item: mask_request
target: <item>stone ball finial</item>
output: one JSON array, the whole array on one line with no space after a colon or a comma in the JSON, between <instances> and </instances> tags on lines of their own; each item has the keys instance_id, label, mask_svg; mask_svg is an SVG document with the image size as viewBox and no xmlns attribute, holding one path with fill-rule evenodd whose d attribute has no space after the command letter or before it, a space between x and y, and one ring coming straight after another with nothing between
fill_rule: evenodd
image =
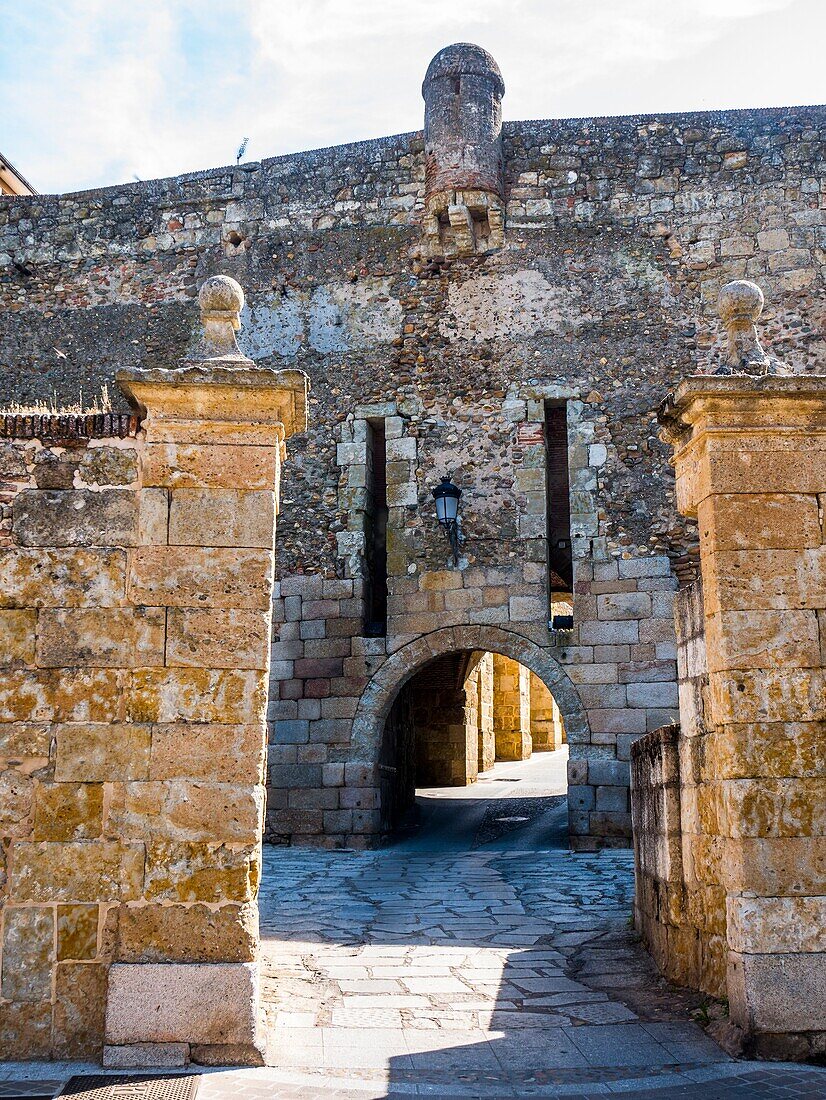
<instances>
[{"instance_id":1,"label":"stone ball finial","mask_svg":"<svg viewBox=\"0 0 826 1100\"><path fill-rule=\"evenodd\" d=\"M201 318L201 334L197 344L185 358L186 362L250 362L238 347L235 334L241 328L240 313L244 306L245 298L243 290L237 281L225 275L216 275L206 279L200 288L198 296Z\"/></svg>"},{"instance_id":2,"label":"stone ball finial","mask_svg":"<svg viewBox=\"0 0 826 1100\"><path fill-rule=\"evenodd\" d=\"M235 329L240 328L240 320L238 316L243 308L245 300L243 289L238 282L228 276L222 275L216 275L205 280L200 289L198 297L201 312L204 317L209 314L218 315L217 320L231 320ZM234 322L228 315L232 314Z\"/></svg>"},{"instance_id":3,"label":"stone ball finial","mask_svg":"<svg viewBox=\"0 0 826 1100\"><path fill-rule=\"evenodd\" d=\"M791 373L780 361L765 351L761 345L756 325L764 306L764 295L759 286L750 280L735 280L723 285L718 296L718 312L727 332L726 362L713 373L755 376Z\"/></svg>"},{"instance_id":4,"label":"stone ball finial","mask_svg":"<svg viewBox=\"0 0 826 1100\"><path fill-rule=\"evenodd\" d=\"M498 65L490 53L477 45L470 43L455 43L440 50L430 62L423 81L422 94L427 100L428 87L441 78L455 79L464 76L487 77L491 82L500 99L505 93L504 81Z\"/></svg>"},{"instance_id":5,"label":"stone ball finial","mask_svg":"<svg viewBox=\"0 0 826 1100\"><path fill-rule=\"evenodd\" d=\"M743 322L747 324L755 324L761 315L765 301L763 293L757 284L749 280L734 280L724 285L721 289L718 296L718 312L724 324L728 325L733 322Z\"/></svg>"}]
</instances>

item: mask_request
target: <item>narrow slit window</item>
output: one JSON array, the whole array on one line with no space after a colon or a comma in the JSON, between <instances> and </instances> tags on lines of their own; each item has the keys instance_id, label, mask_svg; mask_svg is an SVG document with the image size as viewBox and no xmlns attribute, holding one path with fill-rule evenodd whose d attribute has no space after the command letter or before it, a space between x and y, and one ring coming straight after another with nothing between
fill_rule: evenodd
<instances>
[{"instance_id":1,"label":"narrow slit window","mask_svg":"<svg viewBox=\"0 0 826 1100\"><path fill-rule=\"evenodd\" d=\"M552 628L567 629L573 626L573 577L569 482L567 418L567 404L548 402L545 407L545 424L547 547L549 618Z\"/></svg>"},{"instance_id":2,"label":"narrow slit window","mask_svg":"<svg viewBox=\"0 0 826 1100\"><path fill-rule=\"evenodd\" d=\"M365 516L366 589L365 596L365 635L376 638L387 634L387 539L386 444L384 419L377 418L367 421L367 502Z\"/></svg>"}]
</instances>

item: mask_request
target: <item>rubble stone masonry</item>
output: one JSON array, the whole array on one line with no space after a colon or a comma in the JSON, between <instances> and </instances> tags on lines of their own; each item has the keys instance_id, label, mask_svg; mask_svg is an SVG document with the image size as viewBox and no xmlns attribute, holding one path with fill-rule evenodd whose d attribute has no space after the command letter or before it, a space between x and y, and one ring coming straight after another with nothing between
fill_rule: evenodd
<instances>
[{"instance_id":1,"label":"rubble stone masonry","mask_svg":"<svg viewBox=\"0 0 826 1100\"><path fill-rule=\"evenodd\" d=\"M190 348L197 331L196 291L216 271L239 278L248 292L242 348L262 366L298 367L312 378L312 426L297 444L283 484L268 714L270 732L266 839L354 847L374 843L381 830L380 729L402 684L422 663L471 639L471 647L526 661L555 694L570 744L571 835L578 849L630 843L629 762L631 742L675 719L678 705L672 596L697 570L697 524L676 510L667 448L657 437L654 409L682 377L722 362L725 349L710 315L720 285L734 277L758 277L767 295L766 340L797 373L811 371L823 355L823 151L826 111L821 107L505 123L497 134L500 80L483 51L448 52L433 72L458 79L462 112L484 95L489 164L501 153L501 176L484 184L501 204L502 224L491 237L497 208L441 190L472 215L475 251L438 237L446 228L427 204L424 134L408 134L178 177L60 196L0 199L0 390L7 401L91 395L121 367L162 365ZM545 411L566 408L573 573L573 629L550 629ZM366 633L371 486L370 431L381 420L386 440L387 628L384 636ZM429 491L447 469L462 490L460 563L454 567ZM463 146L439 126L427 156ZM450 89L441 83L428 101L438 106Z\"/></svg>"}]
</instances>

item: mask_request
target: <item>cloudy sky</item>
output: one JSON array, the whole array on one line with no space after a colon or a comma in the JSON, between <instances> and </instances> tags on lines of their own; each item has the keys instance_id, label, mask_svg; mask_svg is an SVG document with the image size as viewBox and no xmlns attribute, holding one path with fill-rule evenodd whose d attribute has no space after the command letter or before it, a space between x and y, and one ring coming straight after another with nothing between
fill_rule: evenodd
<instances>
[{"instance_id":1,"label":"cloudy sky","mask_svg":"<svg viewBox=\"0 0 826 1100\"><path fill-rule=\"evenodd\" d=\"M504 106L505 119L567 117L825 102L826 0L426 0L0 0L0 151L42 192L64 191L168 175L231 163L242 138L249 137L247 160L421 128L420 84L429 59L440 47L454 41L474 41L490 50L499 62L507 88Z\"/></svg>"}]
</instances>

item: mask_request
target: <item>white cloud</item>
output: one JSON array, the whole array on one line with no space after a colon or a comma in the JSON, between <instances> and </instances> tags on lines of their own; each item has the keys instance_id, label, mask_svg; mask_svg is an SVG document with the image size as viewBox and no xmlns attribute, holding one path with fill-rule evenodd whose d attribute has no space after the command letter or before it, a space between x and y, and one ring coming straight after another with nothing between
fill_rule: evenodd
<instances>
[{"instance_id":1,"label":"white cloud","mask_svg":"<svg viewBox=\"0 0 826 1100\"><path fill-rule=\"evenodd\" d=\"M563 0L416 0L225 0L130 0L129 5L111 0L0 0L7 35L0 49L0 95L9 117L0 147L40 189L65 189L175 173L230 162L242 137L249 134L251 159L421 127L420 85L428 60L442 46L456 40L478 41L498 59L506 81L505 118L549 117L736 105L812 101L818 76L816 23L826 19L821 0L598 0L586 4Z\"/></svg>"}]
</instances>

